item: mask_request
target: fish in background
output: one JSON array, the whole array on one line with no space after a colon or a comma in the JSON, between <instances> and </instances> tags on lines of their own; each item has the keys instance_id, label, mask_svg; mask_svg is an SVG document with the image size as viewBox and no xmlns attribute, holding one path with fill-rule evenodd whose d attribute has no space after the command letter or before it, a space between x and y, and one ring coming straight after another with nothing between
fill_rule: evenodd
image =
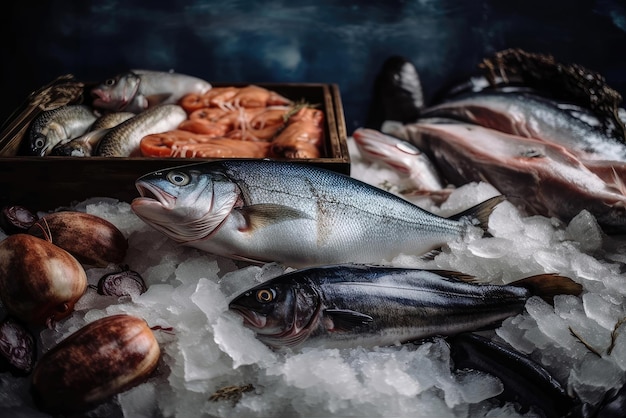
<instances>
[{"instance_id":1,"label":"fish in background","mask_svg":"<svg viewBox=\"0 0 626 418\"><path fill-rule=\"evenodd\" d=\"M173 104L159 104L123 122L108 130L97 145L95 155L109 157L123 157L138 156L140 153L140 143L142 138L148 135L160 133L175 129L181 122L187 119L187 114L181 106Z\"/></svg>"},{"instance_id":2,"label":"fish in background","mask_svg":"<svg viewBox=\"0 0 626 418\"><path fill-rule=\"evenodd\" d=\"M437 336L446 336L496 326L506 318L523 312L526 301L533 295L541 296L550 301L555 294L580 294L582 287L570 279L562 276L547 274L522 279L509 285L475 284L475 278L457 272L360 265L330 265L297 270L271 279L236 296L229 304L229 308L242 316L245 326L253 330L260 341L275 349L308 347L341 348L387 346Z\"/></svg>"},{"instance_id":3,"label":"fish in background","mask_svg":"<svg viewBox=\"0 0 626 418\"><path fill-rule=\"evenodd\" d=\"M517 136L538 139L563 146L583 160L609 160L626 162L626 145L623 138L615 136L613 129L605 130L602 123L592 111L577 105L559 102L528 91L505 91L492 89L457 96L434 105L423 108L419 117L424 118L435 117L453 119L486 127Z\"/></svg>"},{"instance_id":4,"label":"fish in background","mask_svg":"<svg viewBox=\"0 0 626 418\"><path fill-rule=\"evenodd\" d=\"M419 195L426 195L438 202L445 201L453 189L444 187L444 183L439 173L429 157L414 145L408 142L374 129L364 128L358 128L353 132L352 136L361 155L368 160L389 167L408 179L411 185L410 189L402 190L402 194Z\"/></svg>"},{"instance_id":5,"label":"fish in background","mask_svg":"<svg viewBox=\"0 0 626 418\"><path fill-rule=\"evenodd\" d=\"M413 63L403 56L395 55L385 60L374 82L373 95L365 127L379 130L385 121L390 120L406 123L415 121L419 116L420 110L424 105L424 97L420 79L417 71Z\"/></svg>"},{"instance_id":6,"label":"fish in background","mask_svg":"<svg viewBox=\"0 0 626 418\"><path fill-rule=\"evenodd\" d=\"M117 112L122 111L139 113L158 104L175 104L185 95L191 93L203 94L213 87L210 83L197 77L173 72L166 72L138 69L134 69L117 75L104 81L91 89L90 93L93 98L93 106L98 109Z\"/></svg>"},{"instance_id":7,"label":"fish in background","mask_svg":"<svg viewBox=\"0 0 626 418\"><path fill-rule=\"evenodd\" d=\"M144 175L135 182L141 197L132 200L131 209L145 222L177 242L215 254L256 263L275 262L294 267L346 262L375 263L392 259L400 254L423 255L465 235L478 227L486 230L490 213L505 197L496 196L449 218L441 217L424 210L400 197L345 175L321 168L293 162L262 160L226 160L200 163L165 169Z\"/></svg>"},{"instance_id":8,"label":"fish in background","mask_svg":"<svg viewBox=\"0 0 626 418\"><path fill-rule=\"evenodd\" d=\"M28 145L28 155L39 156L45 156L50 154L55 146L66 143L75 138L85 133L96 120L97 117L89 106L82 105L65 105L55 109L44 111L34 118L29 128L27 141Z\"/></svg>"},{"instance_id":9,"label":"fish in background","mask_svg":"<svg viewBox=\"0 0 626 418\"><path fill-rule=\"evenodd\" d=\"M478 125L457 122L443 123L440 119L432 123L425 119L419 122L402 126L394 131L395 136L413 143L430 155L437 155L437 165L447 179L458 186L472 181L484 181L489 183L527 213L559 218L568 221L585 209L592 213L605 231L626 232L626 197L620 183L608 183L590 170L564 147L539 140L512 135Z\"/></svg>"},{"instance_id":10,"label":"fish in background","mask_svg":"<svg viewBox=\"0 0 626 418\"><path fill-rule=\"evenodd\" d=\"M110 131L110 129L135 116L135 114L130 112L115 112L105 114L97 119L86 133L63 144L59 144L52 149L50 155L63 156L69 156L82 157L91 156L102 138Z\"/></svg>"}]
</instances>

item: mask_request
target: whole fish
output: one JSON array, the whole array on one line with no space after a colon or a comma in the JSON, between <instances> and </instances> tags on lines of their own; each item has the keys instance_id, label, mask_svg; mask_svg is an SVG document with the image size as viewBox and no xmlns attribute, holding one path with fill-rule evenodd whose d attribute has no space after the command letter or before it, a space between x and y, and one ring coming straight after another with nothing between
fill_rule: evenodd
<instances>
[{"instance_id":1,"label":"whole fish","mask_svg":"<svg viewBox=\"0 0 626 418\"><path fill-rule=\"evenodd\" d=\"M83 105L66 105L55 109L42 112L34 119L29 128L28 145L28 155L42 156L49 155L54 147L59 144L65 143L85 133L95 121L97 117L93 112L90 107Z\"/></svg>"},{"instance_id":2,"label":"whole fish","mask_svg":"<svg viewBox=\"0 0 626 418\"><path fill-rule=\"evenodd\" d=\"M110 129L135 116L135 114L130 112L116 112L109 113L99 117L93 124L88 132L63 144L59 144L52 149L51 155L83 157L92 155L94 150L102 138L108 133Z\"/></svg>"},{"instance_id":3,"label":"whole fish","mask_svg":"<svg viewBox=\"0 0 626 418\"><path fill-rule=\"evenodd\" d=\"M462 123L431 123L424 121L407 125L395 130L393 135L412 142L430 155L437 155L436 162L445 177L457 186L474 181L485 181L491 184L513 202L531 214L538 214L549 217L555 217L567 222L585 209L592 213L606 232L626 231L626 196L619 182L609 183L590 170L574 155L562 146L534 139L512 135L477 125Z\"/></svg>"},{"instance_id":4,"label":"whole fish","mask_svg":"<svg viewBox=\"0 0 626 418\"><path fill-rule=\"evenodd\" d=\"M174 104L161 104L144 111L109 130L99 142L96 151L96 156L117 157L126 157L138 155L140 142L143 137L148 135L160 133L175 129L181 122L187 119L187 115L183 108Z\"/></svg>"},{"instance_id":5,"label":"whole fish","mask_svg":"<svg viewBox=\"0 0 626 418\"><path fill-rule=\"evenodd\" d=\"M125 111L139 113L158 104L175 104L185 95L189 93L203 94L212 87L210 83L199 78L179 73L136 69L119 74L112 78L106 80L91 90L93 98L93 106L100 109L115 111Z\"/></svg>"},{"instance_id":6,"label":"whole fish","mask_svg":"<svg viewBox=\"0 0 626 418\"><path fill-rule=\"evenodd\" d=\"M514 135L542 140L563 146L582 159L611 160L626 162L626 140L606 132L600 120L589 110L580 106L554 101L544 97L526 92L481 91L477 93L466 94L423 109L421 114L422 118L441 117L459 120L480 125Z\"/></svg>"},{"instance_id":7,"label":"whole fish","mask_svg":"<svg viewBox=\"0 0 626 418\"><path fill-rule=\"evenodd\" d=\"M427 194L448 196L451 190L449 189L444 190L443 183L436 168L428 156L410 142L385 134L377 129L359 128L353 132L353 138L362 156L369 160L389 167L408 178L412 185L411 194Z\"/></svg>"},{"instance_id":8,"label":"whole fish","mask_svg":"<svg viewBox=\"0 0 626 418\"><path fill-rule=\"evenodd\" d=\"M387 346L434 336L445 336L495 326L506 318L523 312L525 303L534 293L528 288L534 288L537 296L551 297L543 291L551 291L578 294L582 287L570 279L555 275L539 275L520 280L513 285L490 285L469 283L476 279L456 272L373 266L343 265L332 265L298 270L284 274L252 288L235 297L229 304L229 308L243 316L245 326L251 328L262 342L273 348L287 348L312 347L335 348Z\"/></svg>"},{"instance_id":9,"label":"whole fish","mask_svg":"<svg viewBox=\"0 0 626 418\"><path fill-rule=\"evenodd\" d=\"M293 162L262 160L226 160L194 164L161 170L140 177L135 184L142 197L134 199L131 207L141 219L177 242L219 255L256 262L279 262L293 267L345 262L360 262L375 263L393 258L400 254L421 255L462 237L475 225L485 228L492 209L503 200L502 195L492 198L451 218L444 218L426 211L395 195L345 175L321 168Z\"/></svg>"}]
</instances>

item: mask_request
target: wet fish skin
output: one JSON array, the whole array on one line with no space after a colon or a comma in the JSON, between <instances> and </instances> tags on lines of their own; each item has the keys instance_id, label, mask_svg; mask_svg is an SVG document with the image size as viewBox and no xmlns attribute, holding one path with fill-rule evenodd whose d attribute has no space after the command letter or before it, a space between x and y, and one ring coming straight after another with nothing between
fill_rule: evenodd
<instances>
[{"instance_id":1,"label":"wet fish skin","mask_svg":"<svg viewBox=\"0 0 626 418\"><path fill-rule=\"evenodd\" d=\"M109 130L99 142L96 151L96 156L117 157L127 157L139 154L139 145L142 138L147 135L164 132L175 129L181 122L187 118L187 114L182 107L172 104L161 104L144 111Z\"/></svg>"},{"instance_id":2,"label":"wet fish skin","mask_svg":"<svg viewBox=\"0 0 626 418\"><path fill-rule=\"evenodd\" d=\"M41 113L34 119L29 128L28 145L28 155L41 156L49 155L54 147L59 144L65 143L85 133L95 121L97 117L89 107L84 105L67 105L54 109L45 111Z\"/></svg>"},{"instance_id":3,"label":"wet fish skin","mask_svg":"<svg viewBox=\"0 0 626 418\"><path fill-rule=\"evenodd\" d=\"M378 130L366 128L357 128L352 135L356 145L362 155L369 160L377 162L389 167L408 177L412 182L414 190L426 192L441 192L443 188L443 182L432 161L418 148L409 142L386 134Z\"/></svg>"},{"instance_id":4,"label":"wet fish skin","mask_svg":"<svg viewBox=\"0 0 626 418\"><path fill-rule=\"evenodd\" d=\"M121 73L112 78L106 80L91 90L91 94L94 98L93 103L94 107L101 109L115 111L126 111L139 113L158 104L176 104L185 94L192 93L203 94L212 87L210 83L199 78L179 73L138 69L134 69L127 72Z\"/></svg>"},{"instance_id":5,"label":"wet fish skin","mask_svg":"<svg viewBox=\"0 0 626 418\"><path fill-rule=\"evenodd\" d=\"M457 370L468 369L479 370L498 377L503 383L504 391L496 397L504 402L514 402L520 405L519 413L524 414L528 413L531 408L540 408L546 417L563 417L580 405L580 400L569 396L564 388L543 366L506 345L474 333L463 333L446 339L451 348L451 358Z\"/></svg>"},{"instance_id":6,"label":"wet fish skin","mask_svg":"<svg viewBox=\"0 0 626 418\"><path fill-rule=\"evenodd\" d=\"M350 177L325 169L294 162L261 160L224 160L164 169L143 176L135 182L141 197L133 200L131 207L141 219L177 242L219 255L259 263L273 261L296 267L343 262L360 262L375 263L392 258L402 253L421 255L462 237L476 225L486 228L488 217L493 207L503 200L502 195L492 198L454 217L444 218L426 211L395 195Z\"/></svg>"},{"instance_id":7,"label":"wet fish skin","mask_svg":"<svg viewBox=\"0 0 626 418\"><path fill-rule=\"evenodd\" d=\"M471 283L475 279L458 272L347 264L307 268L284 274L254 287L234 297L228 307L243 317L244 325L255 331L259 340L276 349L311 347L337 348L385 346L437 336L445 336L495 326L506 318L523 312L526 300L534 294L522 285L491 285ZM520 280L520 284L525 281L552 281L559 290L580 293L581 287L563 276L543 275Z\"/></svg>"},{"instance_id":8,"label":"wet fish skin","mask_svg":"<svg viewBox=\"0 0 626 418\"><path fill-rule=\"evenodd\" d=\"M480 125L514 135L542 140L564 146L581 158L585 159L626 161L626 145L624 139L612 135L603 129L603 124L591 111L579 106L560 102L524 91L505 91L492 90L462 95L422 109L421 118L443 117Z\"/></svg>"},{"instance_id":9,"label":"wet fish skin","mask_svg":"<svg viewBox=\"0 0 626 418\"><path fill-rule=\"evenodd\" d=\"M512 135L477 125L464 123L432 123L425 120L417 123L409 124L395 130L392 135L412 142L431 156L445 177L455 185L460 185L474 181L485 181L491 184L511 201L528 213L558 218L566 222L585 209L592 213L606 232L626 232L626 197L618 184L610 184L593 172L564 147L539 140Z\"/></svg>"},{"instance_id":10,"label":"wet fish skin","mask_svg":"<svg viewBox=\"0 0 626 418\"><path fill-rule=\"evenodd\" d=\"M88 132L63 144L59 144L52 149L51 155L62 156L67 156L82 157L91 156L102 138L110 131L110 129L135 116L135 114L130 112L115 112L102 115L93 123Z\"/></svg>"}]
</instances>

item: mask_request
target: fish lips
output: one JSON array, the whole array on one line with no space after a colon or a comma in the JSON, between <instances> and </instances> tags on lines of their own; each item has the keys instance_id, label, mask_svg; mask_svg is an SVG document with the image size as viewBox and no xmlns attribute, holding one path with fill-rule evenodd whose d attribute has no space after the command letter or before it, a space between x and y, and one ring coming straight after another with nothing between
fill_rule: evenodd
<instances>
[{"instance_id":1,"label":"fish lips","mask_svg":"<svg viewBox=\"0 0 626 418\"><path fill-rule=\"evenodd\" d=\"M132 203L132 207L148 204L158 203L161 207L169 209L173 208L176 202L176 198L170 194L155 186L148 182L140 181L136 181L136 187L141 197L134 199Z\"/></svg>"}]
</instances>

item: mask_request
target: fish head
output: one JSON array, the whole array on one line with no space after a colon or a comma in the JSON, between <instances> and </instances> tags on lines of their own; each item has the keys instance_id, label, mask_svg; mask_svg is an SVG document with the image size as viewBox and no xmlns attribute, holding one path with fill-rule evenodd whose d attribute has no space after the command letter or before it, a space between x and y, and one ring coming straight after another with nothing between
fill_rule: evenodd
<instances>
[{"instance_id":1,"label":"fish head","mask_svg":"<svg viewBox=\"0 0 626 418\"><path fill-rule=\"evenodd\" d=\"M90 90L93 98L93 107L114 111L121 111L131 102L136 95L139 89L141 79L138 75L132 72L128 72L119 74L112 78L106 80Z\"/></svg>"},{"instance_id":2,"label":"fish head","mask_svg":"<svg viewBox=\"0 0 626 418\"><path fill-rule=\"evenodd\" d=\"M253 330L261 341L274 348L288 347L293 348L304 342L315 328L320 319L321 305L320 295L313 286L298 280L290 280L290 275L284 275L247 290L232 300L229 305L229 309L241 315L245 326Z\"/></svg>"},{"instance_id":3,"label":"fish head","mask_svg":"<svg viewBox=\"0 0 626 418\"><path fill-rule=\"evenodd\" d=\"M219 171L200 170L192 165L156 171L140 177L136 182L136 187L142 197L133 199L131 207L135 214L145 222L179 243L188 243L207 238L215 231L229 215L239 198L240 192L238 186Z\"/></svg>"},{"instance_id":4,"label":"fish head","mask_svg":"<svg viewBox=\"0 0 626 418\"><path fill-rule=\"evenodd\" d=\"M29 154L36 156L45 156L48 150L50 144L49 144L47 136L43 133L39 132L35 132L30 136L29 147Z\"/></svg>"}]
</instances>

